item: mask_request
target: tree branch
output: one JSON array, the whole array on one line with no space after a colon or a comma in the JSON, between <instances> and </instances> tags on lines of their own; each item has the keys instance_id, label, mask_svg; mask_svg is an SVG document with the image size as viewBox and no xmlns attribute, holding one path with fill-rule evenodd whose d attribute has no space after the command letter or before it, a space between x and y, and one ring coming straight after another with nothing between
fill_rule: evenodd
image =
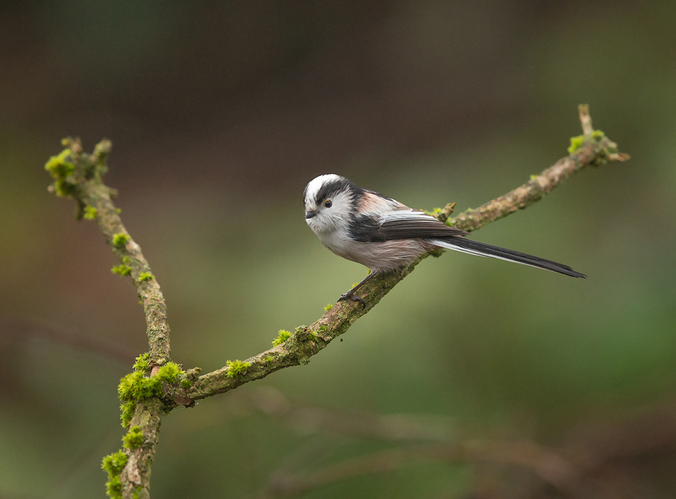
<instances>
[{"instance_id":1,"label":"tree branch","mask_svg":"<svg viewBox=\"0 0 676 499\"><path fill-rule=\"evenodd\" d=\"M49 190L58 196L71 197L76 200L78 207L76 218L95 219L120 263L113 271L132 277L145 312L149 350L149 360L153 375L161 365L170 361L170 343L165 300L139 245L134 241L122 223L119 213L112 201L117 192L103 184L102 178L107 170L106 160L111 148L111 142L105 139L98 144L91 155L83 152L79 139L67 138L62 142L68 148L59 155L51 158L45 167L56 180ZM154 457L163 410L163 404L157 397L137 403L131 422L132 427L139 426L143 435L143 444L125 450L128 459L119 479L112 484L112 492L130 499L135 492L138 498L149 498L150 466Z\"/></svg>"},{"instance_id":2,"label":"tree branch","mask_svg":"<svg viewBox=\"0 0 676 499\"><path fill-rule=\"evenodd\" d=\"M425 254L408 266L386 275L375 278L364 286L366 307L350 302L339 302L309 327L301 326L283 343L242 362L229 362L222 368L197 378L195 370L182 379L180 386L175 375L171 386L164 382L162 396L155 394L139 397L131 422L132 427L139 426L143 442L125 447L126 451L108 468L115 470L115 482L109 481L109 492L115 496L149 498L150 466L154 457L162 416L173 407L165 405L169 396L175 405L192 405L194 401L231 390L245 383L263 378L282 368L303 364L343 333L358 319L367 313L429 254ZM96 146L92 154L84 153L79 139L64 139L65 150L45 165L56 181L49 189L59 196L75 198L78 206L77 218L96 219L120 265L112 270L122 275L131 275L145 311L149 349L149 373L152 378L161 371L160 366L170 367L170 339L164 297L139 246L126 230L112 201L117 192L103 184L102 178L107 169L106 160L112 144L105 139ZM588 166L598 166L610 161L625 161L629 156L617 153L617 146L600 131L593 131L587 106L579 106L584 135L571 139L570 154L520 187L487 203L475 210L469 210L447 221L455 205L448 205L436 215L439 219L468 231L472 231L536 202L567 178Z\"/></svg>"},{"instance_id":3,"label":"tree branch","mask_svg":"<svg viewBox=\"0 0 676 499\"><path fill-rule=\"evenodd\" d=\"M429 433L429 426L420 420L421 415L395 417L396 426L405 430L391 432L392 415L355 415L347 412L329 413L317 408L291 409L289 403L278 393L263 394L273 400L254 400L252 405L265 414L280 417L282 421L306 429L302 419L309 410L310 429L354 437L409 442L430 440L434 443L411 445L369 453L317 468L317 459L310 460L312 470L300 470L297 462L271 473L268 484L257 497L287 497L301 495L313 489L358 476L385 473L405 467L436 461L477 464L488 463L522 468L535 474L540 479L527 485L522 480L518 497L546 497L542 492L554 488L568 497L640 497L639 491L626 492L632 482L626 480L627 471L638 465L646 465L653 468L661 462L672 462L676 443L676 428L673 424L676 408L672 400L614 416L615 421L609 422L607 418L578 425L565 436L557 448L541 446L528 439L512 440L501 438L464 438L462 424L456 424L452 431ZM514 497L515 473L509 472L510 479L503 487L506 497ZM490 497L504 497L493 489ZM484 497L476 490L475 495Z\"/></svg>"},{"instance_id":4,"label":"tree branch","mask_svg":"<svg viewBox=\"0 0 676 499\"><path fill-rule=\"evenodd\" d=\"M298 327L295 332L284 344L268 350L246 360L247 370L234 376L228 366L200 376L185 395L188 399L197 400L228 391L245 383L261 379L278 370L288 367L307 363L309 358L328 346L330 342L347 331L356 320L367 313L400 281L414 270L416 265L430 254L425 254L407 267L383 276L377 277L363 286L366 306L362 308L358 303L347 301L340 301L311 325ZM473 231L492 222L533 204L538 201L569 177L589 166L598 166L613 161L626 161L629 155L617 152L617 145L599 131L594 132L591 128L591 121L586 104L579 108L581 121L586 134L572 139L569 154L521 186L475 209L471 209L449 220L450 224L467 231ZM454 205L449 205L436 216L444 222L452 211Z\"/></svg>"},{"instance_id":5,"label":"tree branch","mask_svg":"<svg viewBox=\"0 0 676 499\"><path fill-rule=\"evenodd\" d=\"M68 146L68 154L61 158L55 157L48 162L46 167L56 179L55 185L50 186L50 190L60 196L74 197L78 204L77 219L88 218L96 220L108 243L121 265L116 270L124 275L131 275L144 308L151 363L155 365L162 365L170 360L170 343L165 301L159 286L139 246L127 231L112 200L117 195L117 191L104 185L102 180L103 174L107 171L106 160L111 148L110 141L103 139L95 148L93 154L84 153L79 139L64 139L64 145ZM65 162L66 157L70 158L72 163ZM71 175L61 175L70 171Z\"/></svg>"},{"instance_id":6,"label":"tree branch","mask_svg":"<svg viewBox=\"0 0 676 499\"><path fill-rule=\"evenodd\" d=\"M456 463L481 462L524 467L535 473L542 481L563 492L569 492L577 490L571 485L578 472L573 465L554 452L528 441L484 440L467 440L458 443L450 442L428 444L385 450L348 459L315 471L304 476L296 476L280 475L272 477L266 492L274 497L285 497L298 496L311 490L336 482L359 476L378 474L393 471L403 467L442 461Z\"/></svg>"},{"instance_id":7,"label":"tree branch","mask_svg":"<svg viewBox=\"0 0 676 499\"><path fill-rule=\"evenodd\" d=\"M69 348L97 354L112 361L127 364L134 360L134 354L130 347L109 342L94 336L88 336L77 331L73 331L63 327L45 324L38 320L27 320L16 317L10 318L0 317L0 336L12 336L24 341L28 338L41 338L49 342L65 345Z\"/></svg>"}]
</instances>

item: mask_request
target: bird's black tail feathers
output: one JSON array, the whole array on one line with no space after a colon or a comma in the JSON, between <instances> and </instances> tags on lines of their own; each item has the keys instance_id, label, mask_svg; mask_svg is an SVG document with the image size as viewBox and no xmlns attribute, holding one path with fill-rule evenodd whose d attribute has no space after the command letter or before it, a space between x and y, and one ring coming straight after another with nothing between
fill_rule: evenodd
<instances>
[{"instance_id":1,"label":"bird's black tail feathers","mask_svg":"<svg viewBox=\"0 0 676 499\"><path fill-rule=\"evenodd\" d=\"M572 268L566 265L523 253L516 251L461 237L455 236L442 239L436 239L430 242L441 247L474 255L495 258L513 262L555 272L569 276L579 278L585 278L586 275L573 270Z\"/></svg>"}]
</instances>

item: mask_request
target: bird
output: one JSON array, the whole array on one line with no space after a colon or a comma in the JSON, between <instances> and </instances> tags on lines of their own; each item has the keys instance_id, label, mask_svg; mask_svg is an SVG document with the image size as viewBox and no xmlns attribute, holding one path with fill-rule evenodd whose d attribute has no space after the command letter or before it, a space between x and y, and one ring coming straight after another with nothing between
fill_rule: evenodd
<instances>
[{"instance_id":1,"label":"bird","mask_svg":"<svg viewBox=\"0 0 676 499\"><path fill-rule=\"evenodd\" d=\"M566 265L531 255L466 238L468 232L445 224L433 216L419 210L413 209L398 201L372 190L366 189L337 174L325 174L316 177L307 184L303 194L306 223L317 236L323 245L337 255L365 266L370 270L369 275L347 292L341 295L338 301L349 300L365 305L363 298L355 295L356 291L376 275L390 272L410 264L421 255L440 248L448 249L474 255L499 259L555 272L577 278L587 277Z\"/></svg>"}]
</instances>

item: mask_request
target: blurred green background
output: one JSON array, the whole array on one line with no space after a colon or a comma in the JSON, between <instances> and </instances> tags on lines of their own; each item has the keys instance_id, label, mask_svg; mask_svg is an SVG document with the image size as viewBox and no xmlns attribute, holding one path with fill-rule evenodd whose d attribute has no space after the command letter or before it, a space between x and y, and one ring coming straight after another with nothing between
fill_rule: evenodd
<instances>
[{"instance_id":1,"label":"blurred green background","mask_svg":"<svg viewBox=\"0 0 676 499\"><path fill-rule=\"evenodd\" d=\"M546 2L531 0L411 1L88 2L60 1L0 4L0 465L0 498L103 497L105 478L99 459L120 447L121 429L115 385L147 347L143 314L130 281L109 273L116 262L95 223L74 221L74 203L48 194L49 177L42 167L66 135L80 136L87 150L105 136L114 142L106 183L118 189L123 222L142 247L167 298L174 360L209 371L267 349L279 330L313 322L343 292L366 274L363 268L330 254L305 225L301 204L302 187L317 174L335 172L415 207L429 209L457 200L459 210L474 207L517 186L565 155L569 137L580 133L577 104L589 102L593 121L633 159L582 172L533 207L476 232L475 238L569 264L590 277L579 281L525 267L453 253L427 260L345 335L309 363L172 413L165 419L152 475L152 497L231 498L277 495L286 485L368 456L429 441L425 436L398 438L367 429L395 419L442 432L430 440L504 439L549 447L586 472L558 489L527 466L477 462L473 457L403 466L381 473L337 476L309 488L306 498L676 497L676 270L676 170L674 159L676 129L676 2ZM606 455L594 469L582 457Z\"/></svg>"}]
</instances>

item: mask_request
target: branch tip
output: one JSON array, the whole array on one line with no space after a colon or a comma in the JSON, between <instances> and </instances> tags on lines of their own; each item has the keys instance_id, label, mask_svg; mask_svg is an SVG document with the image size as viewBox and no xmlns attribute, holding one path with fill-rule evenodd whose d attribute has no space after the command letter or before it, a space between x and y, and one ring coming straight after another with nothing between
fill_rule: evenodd
<instances>
[{"instance_id":1,"label":"branch tip","mask_svg":"<svg viewBox=\"0 0 676 499\"><path fill-rule=\"evenodd\" d=\"M593 131L592 123L589 111L589 104L581 104L578 106L579 116L583 132L586 138L591 138L594 130Z\"/></svg>"},{"instance_id":2,"label":"branch tip","mask_svg":"<svg viewBox=\"0 0 676 499\"><path fill-rule=\"evenodd\" d=\"M448 203L441 211L437 216L438 220L445 223L447 219L451 216L454 211L457 202L452 202L454 203Z\"/></svg>"}]
</instances>

